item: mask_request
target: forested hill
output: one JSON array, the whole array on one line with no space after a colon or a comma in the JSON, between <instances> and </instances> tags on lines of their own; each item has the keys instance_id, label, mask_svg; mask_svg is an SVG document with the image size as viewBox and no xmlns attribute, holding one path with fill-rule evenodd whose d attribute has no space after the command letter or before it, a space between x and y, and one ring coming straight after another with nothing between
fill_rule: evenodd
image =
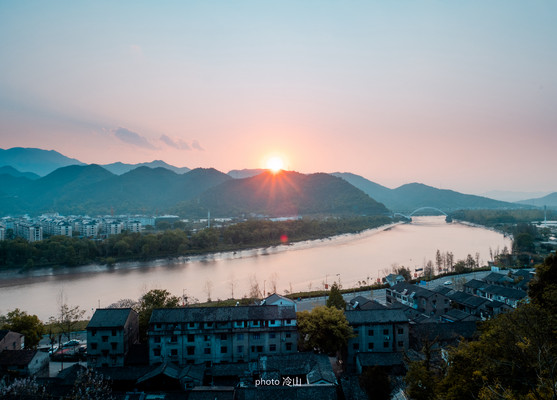
<instances>
[{"instance_id":1,"label":"forested hill","mask_svg":"<svg viewBox=\"0 0 557 400\"><path fill-rule=\"evenodd\" d=\"M337 173L332 174L335 176L340 177L363 191L371 197L380 202L393 211L410 212L421 207L433 207L441 209L447 212L459 209L490 209L513 208L522 208L523 206L512 203L505 202L474 195L465 194L450 190L436 188L419 183L414 183L406 184L394 189L390 189L368 180L360 176L349 173Z\"/></svg>"},{"instance_id":2,"label":"forested hill","mask_svg":"<svg viewBox=\"0 0 557 400\"><path fill-rule=\"evenodd\" d=\"M202 215L210 211L211 215L218 216L252 215L257 214L276 216L331 214L338 215L374 215L390 213L387 208L347 182L339 178L323 173L305 175L297 172L282 171L276 174L267 171L249 178L230 180L205 192L195 200L181 204L175 211L180 214L185 214L196 209Z\"/></svg>"},{"instance_id":3,"label":"forested hill","mask_svg":"<svg viewBox=\"0 0 557 400\"><path fill-rule=\"evenodd\" d=\"M113 211L117 213L144 213L165 212L183 200L193 198L209 188L232 178L214 169L196 169L184 174L177 174L165 168L156 168L140 167L122 175L118 176L97 165L71 166L60 168L46 176L35 180L4 174L0 176L0 208L5 214L56 212L64 214L107 214Z\"/></svg>"}]
</instances>

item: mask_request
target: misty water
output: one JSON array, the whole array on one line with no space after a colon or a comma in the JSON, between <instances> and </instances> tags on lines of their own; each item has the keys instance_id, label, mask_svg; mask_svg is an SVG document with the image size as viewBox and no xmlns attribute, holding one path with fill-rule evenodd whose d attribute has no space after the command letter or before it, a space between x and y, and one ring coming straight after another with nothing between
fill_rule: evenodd
<instances>
[{"instance_id":1,"label":"misty water","mask_svg":"<svg viewBox=\"0 0 557 400\"><path fill-rule=\"evenodd\" d=\"M414 217L412 223L379 228L355 235L344 235L328 239L262 249L217 254L187 259L141 263L125 263L112 268L96 265L55 271L41 270L28 274L4 274L0 276L0 315L16 307L38 316L44 321L55 314L61 293L68 305L78 305L87 312L85 317L90 317L97 306L105 307L118 300L126 298L137 299L145 292L153 288L166 289L176 296L183 295L205 301L210 293L212 299L238 298L248 294L253 284L257 281L261 291L272 292L274 285L279 293L323 288L324 282L340 281L343 287L356 287L363 281L374 281L391 272L393 265L403 265L413 270L422 267L425 262L435 259L436 250L453 252L455 260L479 253L481 262L486 263L490 258L490 248L495 252L511 245L510 239L492 230L456 223L447 224L442 217Z\"/></svg>"}]
</instances>

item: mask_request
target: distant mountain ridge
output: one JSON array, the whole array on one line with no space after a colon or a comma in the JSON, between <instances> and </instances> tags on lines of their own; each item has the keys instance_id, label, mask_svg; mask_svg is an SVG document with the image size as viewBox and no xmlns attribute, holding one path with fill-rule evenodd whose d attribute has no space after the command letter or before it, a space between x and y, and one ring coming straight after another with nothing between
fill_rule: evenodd
<instances>
[{"instance_id":1,"label":"distant mountain ridge","mask_svg":"<svg viewBox=\"0 0 557 400\"><path fill-rule=\"evenodd\" d=\"M30 179L36 179L40 178L40 176L32 172L21 172L13 167L11 166L1 166L0 169L0 175L5 174L15 177L22 177Z\"/></svg>"},{"instance_id":2,"label":"distant mountain ridge","mask_svg":"<svg viewBox=\"0 0 557 400\"><path fill-rule=\"evenodd\" d=\"M116 175L121 175L135 169L140 167L159 168L164 168L179 174L187 173L191 170L186 167L176 167L165 162L161 160L153 160L155 161L133 164L127 164L119 162L108 164L100 165L104 168Z\"/></svg>"},{"instance_id":3,"label":"distant mountain ridge","mask_svg":"<svg viewBox=\"0 0 557 400\"><path fill-rule=\"evenodd\" d=\"M517 203L526 205L530 205L539 207L543 207L546 206L550 208L557 208L557 192L553 192L543 197L531 199L529 199L517 202Z\"/></svg>"},{"instance_id":4,"label":"distant mountain ridge","mask_svg":"<svg viewBox=\"0 0 557 400\"><path fill-rule=\"evenodd\" d=\"M341 173L337 172L332 174L343 179L357 187L376 200L382 203L388 208L394 211L405 212L409 213L421 207L432 207L440 209L446 212L458 209L477 209L484 208L488 209L497 208L515 208L520 207L513 203L499 201L479 196L464 194L450 190L436 188L419 183L412 183L406 184L394 189L391 189L370 181L360 176L350 173Z\"/></svg>"},{"instance_id":5,"label":"distant mountain ridge","mask_svg":"<svg viewBox=\"0 0 557 400\"><path fill-rule=\"evenodd\" d=\"M232 170L227 173L227 175L228 175L235 179L240 179L252 177L260 174L268 170L264 169L243 169L241 170Z\"/></svg>"},{"instance_id":6,"label":"distant mountain ridge","mask_svg":"<svg viewBox=\"0 0 557 400\"><path fill-rule=\"evenodd\" d=\"M46 150L35 148L27 148L16 147L8 149L0 149L0 166L10 166L21 172L30 172L43 177L61 167L72 165L86 165L80 161L67 157L54 150Z\"/></svg>"},{"instance_id":7,"label":"distant mountain ridge","mask_svg":"<svg viewBox=\"0 0 557 400\"><path fill-rule=\"evenodd\" d=\"M198 197L194 203L190 202L180 205L186 209L199 205L198 209L199 215L204 215L209 211L216 216L257 215L282 216L327 214L332 215L376 215L389 213L386 207L372 199L363 192L342 179L323 173L305 175L297 172L285 171L275 174L268 170L255 176L241 179L232 179L210 189ZM176 212L183 213L179 207Z\"/></svg>"}]
</instances>

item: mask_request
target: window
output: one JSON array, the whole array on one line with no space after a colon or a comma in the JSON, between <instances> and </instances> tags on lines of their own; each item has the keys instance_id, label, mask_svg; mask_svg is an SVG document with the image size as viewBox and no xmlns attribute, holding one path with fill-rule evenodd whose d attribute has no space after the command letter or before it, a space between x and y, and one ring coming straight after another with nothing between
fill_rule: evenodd
<instances>
[{"instance_id":1,"label":"window","mask_svg":"<svg viewBox=\"0 0 557 400\"><path fill-rule=\"evenodd\" d=\"M112 350L116 350L117 348L117 344L116 342L112 342L111 345Z\"/></svg>"},{"instance_id":2,"label":"window","mask_svg":"<svg viewBox=\"0 0 557 400\"><path fill-rule=\"evenodd\" d=\"M271 352L275 352L276 350L276 344L271 344L269 348L269 349Z\"/></svg>"},{"instance_id":3,"label":"window","mask_svg":"<svg viewBox=\"0 0 557 400\"><path fill-rule=\"evenodd\" d=\"M211 348L204 348L204 354L211 354Z\"/></svg>"},{"instance_id":4,"label":"window","mask_svg":"<svg viewBox=\"0 0 557 400\"><path fill-rule=\"evenodd\" d=\"M157 323L156 325L155 323L155 328L157 329L161 329L162 325L161 327L161 324Z\"/></svg>"},{"instance_id":5,"label":"window","mask_svg":"<svg viewBox=\"0 0 557 400\"><path fill-rule=\"evenodd\" d=\"M374 348L374 343L368 343L368 350L373 350Z\"/></svg>"},{"instance_id":6,"label":"window","mask_svg":"<svg viewBox=\"0 0 557 400\"><path fill-rule=\"evenodd\" d=\"M375 330L372 329L368 330L368 336L374 336L374 331Z\"/></svg>"},{"instance_id":7,"label":"window","mask_svg":"<svg viewBox=\"0 0 557 400\"><path fill-rule=\"evenodd\" d=\"M263 352L263 346L256 346L256 351L260 353L261 352Z\"/></svg>"},{"instance_id":8,"label":"window","mask_svg":"<svg viewBox=\"0 0 557 400\"><path fill-rule=\"evenodd\" d=\"M187 337L187 341L191 343L192 342L194 342L195 335L191 334L188 334Z\"/></svg>"},{"instance_id":9,"label":"window","mask_svg":"<svg viewBox=\"0 0 557 400\"><path fill-rule=\"evenodd\" d=\"M359 343L354 343L353 346L353 350L359 350Z\"/></svg>"},{"instance_id":10,"label":"window","mask_svg":"<svg viewBox=\"0 0 557 400\"><path fill-rule=\"evenodd\" d=\"M209 322L205 323L205 328L212 328L213 326L213 322Z\"/></svg>"},{"instance_id":11,"label":"window","mask_svg":"<svg viewBox=\"0 0 557 400\"><path fill-rule=\"evenodd\" d=\"M195 328L195 324L194 322L190 322L189 324L188 322L188 328Z\"/></svg>"},{"instance_id":12,"label":"window","mask_svg":"<svg viewBox=\"0 0 557 400\"><path fill-rule=\"evenodd\" d=\"M116 329L112 329L112 336L116 336L117 332Z\"/></svg>"},{"instance_id":13,"label":"window","mask_svg":"<svg viewBox=\"0 0 557 400\"><path fill-rule=\"evenodd\" d=\"M221 334L220 336L220 340L227 340L227 334Z\"/></svg>"},{"instance_id":14,"label":"window","mask_svg":"<svg viewBox=\"0 0 557 400\"><path fill-rule=\"evenodd\" d=\"M108 342L108 336L102 336L102 342L106 342L104 343Z\"/></svg>"},{"instance_id":15,"label":"window","mask_svg":"<svg viewBox=\"0 0 557 400\"><path fill-rule=\"evenodd\" d=\"M221 354L226 354L227 352L227 346L221 346L220 350Z\"/></svg>"},{"instance_id":16,"label":"window","mask_svg":"<svg viewBox=\"0 0 557 400\"><path fill-rule=\"evenodd\" d=\"M270 333L269 336L270 339L272 339L276 338L276 334L274 333Z\"/></svg>"},{"instance_id":17,"label":"window","mask_svg":"<svg viewBox=\"0 0 557 400\"><path fill-rule=\"evenodd\" d=\"M91 343L91 348L94 350L98 349L97 348L97 343Z\"/></svg>"},{"instance_id":18,"label":"window","mask_svg":"<svg viewBox=\"0 0 557 400\"><path fill-rule=\"evenodd\" d=\"M161 350L159 348L155 348L154 350L153 348L153 352L154 356L160 356L161 354Z\"/></svg>"},{"instance_id":19,"label":"window","mask_svg":"<svg viewBox=\"0 0 557 400\"><path fill-rule=\"evenodd\" d=\"M286 338L290 338L291 337L291 333L286 333L285 336Z\"/></svg>"},{"instance_id":20,"label":"window","mask_svg":"<svg viewBox=\"0 0 557 400\"><path fill-rule=\"evenodd\" d=\"M286 343L286 349L287 351L291 351L292 349L292 343Z\"/></svg>"},{"instance_id":21,"label":"window","mask_svg":"<svg viewBox=\"0 0 557 400\"><path fill-rule=\"evenodd\" d=\"M260 338L260 334L258 333L254 333L252 337L254 340L259 340Z\"/></svg>"},{"instance_id":22,"label":"window","mask_svg":"<svg viewBox=\"0 0 557 400\"><path fill-rule=\"evenodd\" d=\"M190 356L195 354L195 347L193 346L188 346L187 349L187 355L191 355Z\"/></svg>"},{"instance_id":23,"label":"window","mask_svg":"<svg viewBox=\"0 0 557 400\"><path fill-rule=\"evenodd\" d=\"M398 334L403 334L404 331L403 328L398 328Z\"/></svg>"},{"instance_id":24,"label":"window","mask_svg":"<svg viewBox=\"0 0 557 400\"><path fill-rule=\"evenodd\" d=\"M239 353L243 353L244 349L243 350L243 346L239 345L241 346L237 346L237 352Z\"/></svg>"},{"instance_id":25,"label":"window","mask_svg":"<svg viewBox=\"0 0 557 400\"><path fill-rule=\"evenodd\" d=\"M210 337L211 339L210 335L204 335L204 341L206 342L210 341Z\"/></svg>"},{"instance_id":26,"label":"window","mask_svg":"<svg viewBox=\"0 0 557 400\"><path fill-rule=\"evenodd\" d=\"M238 334L237 337L238 340L244 340L244 334Z\"/></svg>"},{"instance_id":27,"label":"window","mask_svg":"<svg viewBox=\"0 0 557 400\"><path fill-rule=\"evenodd\" d=\"M178 350L176 349L171 349L171 356L177 356L178 354Z\"/></svg>"},{"instance_id":28,"label":"window","mask_svg":"<svg viewBox=\"0 0 557 400\"><path fill-rule=\"evenodd\" d=\"M156 336L155 338L154 336L154 343L161 343L161 338L160 336Z\"/></svg>"},{"instance_id":29,"label":"window","mask_svg":"<svg viewBox=\"0 0 557 400\"><path fill-rule=\"evenodd\" d=\"M91 332L92 336L96 336L97 330L96 329L92 329Z\"/></svg>"},{"instance_id":30,"label":"window","mask_svg":"<svg viewBox=\"0 0 557 400\"><path fill-rule=\"evenodd\" d=\"M384 329L383 332L384 335L388 335L389 334L389 330L388 329Z\"/></svg>"},{"instance_id":31,"label":"window","mask_svg":"<svg viewBox=\"0 0 557 400\"><path fill-rule=\"evenodd\" d=\"M178 339L177 340L177 335L172 335L170 339L170 342L173 343L177 343Z\"/></svg>"},{"instance_id":32,"label":"window","mask_svg":"<svg viewBox=\"0 0 557 400\"><path fill-rule=\"evenodd\" d=\"M389 346L389 342L384 342L384 348L388 348Z\"/></svg>"},{"instance_id":33,"label":"window","mask_svg":"<svg viewBox=\"0 0 557 400\"><path fill-rule=\"evenodd\" d=\"M398 341L397 344L398 347L401 348L404 346L403 341Z\"/></svg>"}]
</instances>

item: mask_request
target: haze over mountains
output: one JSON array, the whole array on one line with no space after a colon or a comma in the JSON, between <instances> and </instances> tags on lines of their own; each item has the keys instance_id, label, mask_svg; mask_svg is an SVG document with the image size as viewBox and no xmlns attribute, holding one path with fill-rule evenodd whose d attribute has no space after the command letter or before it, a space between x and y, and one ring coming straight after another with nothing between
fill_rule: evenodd
<instances>
[{"instance_id":1,"label":"haze over mountains","mask_svg":"<svg viewBox=\"0 0 557 400\"><path fill-rule=\"evenodd\" d=\"M284 171L276 175L261 169L232 170L227 174L211 168L203 169L176 168L161 161L137 164L114 163L102 166L85 164L56 152L37 149L14 148L0 151L0 209L3 214L58 212L65 214L150 213L173 213L183 216L203 216L210 210L212 216L262 215L279 216L328 214L339 215L365 215L384 214L394 211L410 212L420 207L436 207L446 212L464 208L513 208L537 205L557 206L557 194L516 204L440 189L417 183L405 184L393 190L351 173L317 174L304 174Z\"/></svg>"}]
</instances>

